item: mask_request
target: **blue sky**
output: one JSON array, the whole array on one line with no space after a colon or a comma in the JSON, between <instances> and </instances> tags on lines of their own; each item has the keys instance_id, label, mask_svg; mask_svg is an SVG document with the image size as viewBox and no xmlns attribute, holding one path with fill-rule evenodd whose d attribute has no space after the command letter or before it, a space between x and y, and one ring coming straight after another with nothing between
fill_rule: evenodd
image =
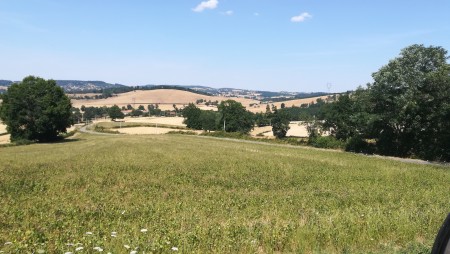
<instances>
[{"instance_id":1,"label":"blue sky","mask_svg":"<svg viewBox=\"0 0 450 254\"><path fill-rule=\"evenodd\" d=\"M372 1L350 0L203 0L64 0L0 0L0 79L20 80L28 75L57 79L98 80L128 85L167 84L198 85L280 91L327 91L327 83L331 84L331 92L350 90L371 81L371 74L397 56L402 48L412 44L438 45L450 50L450 0L382 0Z\"/></svg>"}]
</instances>

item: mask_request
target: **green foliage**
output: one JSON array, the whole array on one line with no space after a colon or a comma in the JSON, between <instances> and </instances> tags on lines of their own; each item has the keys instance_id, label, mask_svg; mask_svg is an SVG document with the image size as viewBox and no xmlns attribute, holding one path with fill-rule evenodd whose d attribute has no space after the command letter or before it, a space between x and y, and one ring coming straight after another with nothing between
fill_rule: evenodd
<instances>
[{"instance_id":1,"label":"green foliage","mask_svg":"<svg viewBox=\"0 0 450 254\"><path fill-rule=\"evenodd\" d=\"M56 139L59 133L66 132L66 128L70 126L72 122L72 115L70 99L65 95L63 90L58 86L54 80L46 80L30 76L25 78L21 82L12 84L3 96L3 102L0 108L0 119L7 125L7 129L11 136L11 141L23 140L51 141Z\"/></svg>"},{"instance_id":2,"label":"green foliage","mask_svg":"<svg viewBox=\"0 0 450 254\"><path fill-rule=\"evenodd\" d=\"M289 117L290 121L307 121L314 118L319 119L323 119L322 109L328 105L325 101L320 98L316 100L316 103L312 102L308 104L304 104L299 107L294 106L292 107L287 107L283 109L283 110L289 114Z\"/></svg>"},{"instance_id":3,"label":"green foliage","mask_svg":"<svg viewBox=\"0 0 450 254\"><path fill-rule=\"evenodd\" d=\"M106 117L108 114L108 109L106 106L100 107L96 107L90 106L92 107L85 107L84 109L84 113L83 115L85 120L91 120L97 118Z\"/></svg>"},{"instance_id":4,"label":"green foliage","mask_svg":"<svg viewBox=\"0 0 450 254\"><path fill-rule=\"evenodd\" d=\"M141 110L137 109L133 109L131 113L130 111L130 116L134 117L138 117L143 115L145 113Z\"/></svg>"},{"instance_id":5,"label":"green foliage","mask_svg":"<svg viewBox=\"0 0 450 254\"><path fill-rule=\"evenodd\" d=\"M218 123L220 116L217 112L206 110L203 111L202 110L199 118L200 123L201 121L202 130L207 131L213 131L218 129L216 128L220 125Z\"/></svg>"},{"instance_id":6,"label":"green foliage","mask_svg":"<svg viewBox=\"0 0 450 254\"><path fill-rule=\"evenodd\" d=\"M286 111L282 110L275 110L273 114L272 121L271 119L272 129L273 135L278 138L282 138L286 137L286 135L289 129L290 129L289 124L290 124L289 115Z\"/></svg>"},{"instance_id":7,"label":"green foliage","mask_svg":"<svg viewBox=\"0 0 450 254\"><path fill-rule=\"evenodd\" d=\"M149 112L149 116L159 116L161 115L161 111L158 106L158 104L152 105L154 104L149 104L147 107L147 108Z\"/></svg>"},{"instance_id":8,"label":"green foliage","mask_svg":"<svg viewBox=\"0 0 450 254\"><path fill-rule=\"evenodd\" d=\"M254 128L254 123L253 114L245 109L245 107L240 103L236 101L232 100L222 101L218 106L218 108L220 115L220 123L225 125L225 132L235 132L248 133Z\"/></svg>"},{"instance_id":9,"label":"green foliage","mask_svg":"<svg viewBox=\"0 0 450 254\"><path fill-rule=\"evenodd\" d=\"M109 117L113 120L116 119L123 119L125 116L121 109L116 105L115 105L108 109L108 113Z\"/></svg>"},{"instance_id":10,"label":"green foliage","mask_svg":"<svg viewBox=\"0 0 450 254\"><path fill-rule=\"evenodd\" d=\"M189 103L182 111L183 117L186 119L182 122L185 123L187 127L192 129L201 130L202 128L202 123L200 119L201 114L201 110L194 104L193 103Z\"/></svg>"},{"instance_id":11,"label":"green foliage","mask_svg":"<svg viewBox=\"0 0 450 254\"><path fill-rule=\"evenodd\" d=\"M256 113L254 117L256 126L260 127L264 126L268 126L271 125L271 119L272 115L269 111L269 113Z\"/></svg>"},{"instance_id":12,"label":"green foliage","mask_svg":"<svg viewBox=\"0 0 450 254\"><path fill-rule=\"evenodd\" d=\"M337 102L326 106L323 111L325 121L323 127L331 131L332 135L341 140L348 140L348 150L355 151L373 151L379 154L407 157L415 157L430 160L450 161L450 99L450 68L446 62L448 58L446 50L440 47L425 47L421 45L413 45L402 50L400 56L391 61L377 72L373 74L374 83L368 85L367 89L359 89L354 93L340 96ZM370 145L366 140L374 140Z\"/></svg>"},{"instance_id":13,"label":"green foliage","mask_svg":"<svg viewBox=\"0 0 450 254\"><path fill-rule=\"evenodd\" d=\"M82 120L82 113L81 113L79 108L74 108L73 106L71 110L72 112L71 119L71 123L73 124L80 123Z\"/></svg>"},{"instance_id":14,"label":"green foliage","mask_svg":"<svg viewBox=\"0 0 450 254\"><path fill-rule=\"evenodd\" d=\"M351 137L346 140L345 149L346 151L353 152L369 154L373 154L376 150L374 144L368 142L361 137L361 136L356 135Z\"/></svg>"},{"instance_id":15,"label":"green foliage","mask_svg":"<svg viewBox=\"0 0 450 254\"><path fill-rule=\"evenodd\" d=\"M345 147L345 142L339 140L332 136L317 136L317 137L309 139L308 144L312 146L317 148L336 149L341 149Z\"/></svg>"},{"instance_id":16,"label":"green foliage","mask_svg":"<svg viewBox=\"0 0 450 254\"><path fill-rule=\"evenodd\" d=\"M177 247L180 253L404 253L429 252L437 232L448 211L448 198L450 175L449 169L436 166L411 164L338 152L267 144L265 145L178 135L110 136L79 134L77 141L48 145L38 144L0 148L0 208L0 251L7 253L38 253L38 249L50 253L76 252L76 247L84 247L83 253L94 253L93 247L101 247L104 253L128 253L138 247L139 253L175 253L171 247ZM124 245L132 247L128 251Z\"/></svg>"},{"instance_id":17,"label":"green foliage","mask_svg":"<svg viewBox=\"0 0 450 254\"><path fill-rule=\"evenodd\" d=\"M240 132L228 132L220 131L217 131L213 132L207 132L200 134L204 136L218 137L222 138L241 139L250 139L252 138L248 135L244 133Z\"/></svg>"},{"instance_id":18,"label":"green foliage","mask_svg":"<svg viewBox=\"0 0 450 254\"><path fill-rule=\"evenodd\" d=\"M404 156L422 153L421 149L431 146L435 147L434 143L438 140L441 132L447 132L439 127L449 121L441 116L449 113L448 108L450 97L449 68L446 62L447 56L447 51L440 47L425 47L421 45L413 45L402 50L401 55L373 74L374 82L368 88L372 105L370 113L377 115L373 126L379 152L385 154ZM432 156L438 158L439 154Z\"/></svg>"}]
</instances>

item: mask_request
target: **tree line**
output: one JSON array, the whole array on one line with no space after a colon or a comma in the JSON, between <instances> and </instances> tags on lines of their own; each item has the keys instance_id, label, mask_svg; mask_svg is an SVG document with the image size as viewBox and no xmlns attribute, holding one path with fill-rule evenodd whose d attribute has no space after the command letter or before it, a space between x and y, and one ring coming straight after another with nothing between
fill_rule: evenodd
<instances>
[{"instance_id":1,"label":"tree line","mask_svg":"<svg viewBox=\"0 0 450 254\"><path fill-rule=\"evenodd\" d=\"M450 161L450 65L446 62L449 58L445 49L441 47L413 45L402 50L399 56L392 60L372 75L374 82L368 84L366 88L359 87L356 91L339 96L336 102L324 105L319 115L321 115L324 121L317 125L317 129L312 130L312 135L320 129L330 131L332 136L339 140L346 142L346 149L350 151L405 157L412 157L430 160Z\"/></svg>"},{"instance_id":2,"label":"tree line","mask_svg":"<svg viewBox=\"0 0 450 254\"><path fill-rule=\"evenodd\" d=\"M219 103L217 112L199 109L194 103L191 103L182 110L182 114L185 119L184 122L188 128L207 131L213 131L236 132L247 134L254 128L255 124L263 122L259 117L263 117L268 124L272 126L272 130L275 136L281 138L285 137L289 127L289 117L283 110L278 110L274 106L270 112L271 113L261 114L255 114L249 111L239 102L232 100L226 100Z\"/></svg>"}]
</instances>

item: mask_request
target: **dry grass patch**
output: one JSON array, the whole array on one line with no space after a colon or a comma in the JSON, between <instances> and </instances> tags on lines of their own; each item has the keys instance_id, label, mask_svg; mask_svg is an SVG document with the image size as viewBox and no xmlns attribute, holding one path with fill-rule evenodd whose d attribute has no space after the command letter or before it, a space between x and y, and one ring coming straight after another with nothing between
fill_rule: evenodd
<instances>
[{"instance_id":1,"label":"dry grass patch","mask_svg":"<svg viewBox=\"0 0 450 254\"><path fill-rule=\"evenodd\" d=\"M190 103L194 103L200 99L215 101L219 101L231 99L241 102L246 107L252 103L259 103L259 101L241 98L210 96L193 93L192 92L169 89L160 89L158 90L138 91L119 94L116 96L105 99L91 100L72 100L73 107L81 107L82 105L89 106L96 106L96 107L117 105L121 107L130 104L135 106L153 104L159 104L159 108L163 110L173 110L173 104L176 104L180 108ZM214 107L209 108L214 110Z\"/></svg>"}]
</instances>

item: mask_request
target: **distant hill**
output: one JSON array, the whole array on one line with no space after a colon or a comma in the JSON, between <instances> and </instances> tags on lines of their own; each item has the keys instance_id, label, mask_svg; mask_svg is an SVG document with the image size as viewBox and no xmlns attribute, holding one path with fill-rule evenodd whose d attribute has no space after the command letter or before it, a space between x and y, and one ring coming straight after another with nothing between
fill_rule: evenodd
<instances>
[{"instance_id":1,"label":"distant hill","mask_svg":"<svg viewBox=\"0 0 450 254\"><path fill-rule=\"evenodd\" d=\"M0 80L0 86L10 86L13 82L8 80Z\"/></svg>"},{"instance_id":2,"label":"distant hill","mask_svg":"<svg viewBox=\"0 0 450 254\"><path fill-rule=\"evenodd\" d=\"M108 83L101 81L89 81L69 80L56 80L57 84L63 88L66 92L75 93L79 93L86 92L84 93L93 92L98 92L99 90L115 88L122 88L127 87L127 86L119 84L114 84Z\"/></svg>"},{"instance_id":3,"label":"distant hill","mask_svg":"<svg viewBox=\"0 0 450 254\"><path fill-rule=\"evenodd\" d=\"M127 86L119 84L112 84L101 81L89 81L69 80L56 80L56 83L61 87L68 93L84 93L97 92L104 89L114 88L127 87ZM9 87L14 82L9 80L0 80L0 90L6 90L5 87Z\"/></svg>"},{"instance_id":4,"label":"distant hill","mask_svg":"<svg viewBox=\"0 0 450 254\"><path fill-rule=\"evenodd\" d=\"M152 84L140 86L128 86L116 83L114 84L101 81L60 80L56 80L57 84L63 88L65 92L74 94L99 93L104 94L104 97L109 97L115 94L119 94L137 90L176 89L174 90L188 91L203 95L216 96L235 97L262 101L268 103L285 101L317 97L326 95L329 93L319 92L311 93L278 91L280 92L268 91L252 90L232 88L214 88L205 86L163 85L154 85ZM7 80L0 80L0 93L5 92L10 85L15 82Z\"/></svg>"}]
</instances>

